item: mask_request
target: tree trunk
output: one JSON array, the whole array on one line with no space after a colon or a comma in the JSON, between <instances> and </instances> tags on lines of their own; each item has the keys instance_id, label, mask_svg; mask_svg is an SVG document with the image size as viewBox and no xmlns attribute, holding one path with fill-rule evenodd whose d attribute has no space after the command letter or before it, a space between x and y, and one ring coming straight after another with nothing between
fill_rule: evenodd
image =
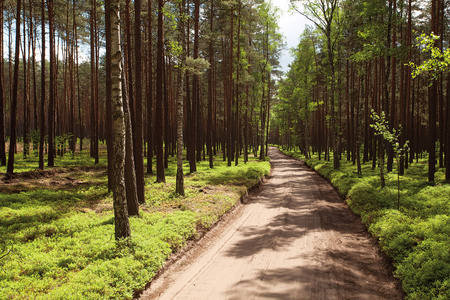
<instances>
[{"instance_id":1,"label":"tree trunk","mask_svg":"<svg viewBox=\"0 0 450 300\"><path fill-rule=\"evenodd\" d=\"M196 161L201 161L201 151L203 150L202 119L202 112L200 100L201 99L200 86L200 75L195 74L193 78L194 82L193 89L193 100L194 106L196 110L196 117L194 120L197 133L196 134ZM194 10L194 54L194 59L199 58L199 31L200 9L200 0L194 0L195 9Z\"/></svg>"},{"instance_id":2,"label":"tree trunk","mask_svg":"<svg viewBox=\"0 0 450 300\"><path fill-rule=\"evenodd\" d=\"M156 161L157 167L157 182L165 182L164 156L163 141L163 134L164 126L168 124L163 124L163 113L164 115L163 106L164 97L163 90L164 84L163 80L164 56L164 26L163 17L164 13L163 9L164 1L162 0L158 0L158 30L157 53L157 64L156 103L155 134L155 138L157 153L157 157Z\"/></svg>"},{"instance_id":3,"label":"tree trunk","mask_svg":"<svg viewBox=\"0 0 450 300\"><path fill-rule=\"evenodd\" d=\"M129 94L127 90L127 79L123 73L122 87L123 95L122 93L124 115L125 131L125 180L126 196L128 212L128 216L139 216L139 209L137 188L134 155L133 134L129 102L127 98Z\"/></svg>"},{"instance_id":4,"label":"tree trunk","mask_svg":"<svg viewBox=\"0 0 450 300\"><path fill-rule=\"evenodd\" d=\"M177 116L177 162L176 185L176 193L183 196L185 195L184 186L183 161L183 127L184 117L183 113L184 93L184 66L186 58L186 49L185 28L184 24L185 6L185 0L180 3L179 11L180 11L179 27L179 31L181 44L181 60L179 65L178 76Z\"/></svg>"},{"instance_id":5,"label":"tree trunk","mask_svg":"<svg viewBox=\"0 0 450 300\"><path fill-rule=\"evenodd\" d=\"M48 3L49 32L50 38L50 75L49 93L48 118L48 131L47 135L48 139L48 166L53 168L54 164L54 154L55 156L54 147L54 127L55 123L54 121L55 117L54 110L56 96L55 93L55 78L56 80L55 71L55 48L54 37L55 33L53 19L53 0L49 0Z\"/></svg>"},{"instance_id":6,"label":"tree trunk","mask_svg":"<svg viewBox=\"0 0 450 300\"><path fill-rule=\"evenodd\" d=\"M141 52L142 48L141 45L141 0L135 0L135 71L136 81L135 110L134 135L134 154L136 170L136 179L138 199L139 203L141 204L145 203L144 186L145 186L144 177L144 165L143 150L144 146L143 143L144 139L143 128L143 114L142 83L142 57Z\"/></svg>"},{"instance_id":7,"label":"tree trunk","mask_svg":"<svg viewBox=\"0 0 450 300\"><path fill-rule=\"evenodd\" d=\"M213 42L213 38L212 34L213 30L214 6L214 0L211 0L210 13L210 30L209 53L209 58L210 68L208 71L208 101L207 132L207 145L208 149L207 151L209 155L209 167L213 169L213 80L214 82L213 73L214 75L213 69L214 63Z\"/></svg>"},{"instance_id":8,"label":"tree trunk","mask_svg":"<svg viewBox=\"0 0 450 300\"><path fill-rule=\"evenodd\" d=\"M392 66L392 56L390 50L394 44L390 42L393 41L391 37L392 31L392 19L393 11L392 7L394 0L389 0L388 22L387 27L387 34L386 45L387 51L385 72L384 85L384 101L382 109L385 113L387 120L390 120L391 109L390 105L389 88L389 77L391 76ZM393 156L393 152L392 145L384 140L384 147L387 153L388 158L387 163L387 170L389 173L392 169ZM384 156L384 152L379 154ZM394 91L394 89L391 90ZM392 126L392 124L389 125Z\"/></svg>"},{"instance_id":9,"label":"tree trunk","mask_svg":"<svg viewBox=\"0 0 450 300\"><path fill-rule=\"evenodd\" d=\"M14 74L14 78L12 94L12 101L10 110L11 114L11 132L9 152L8 162L7 169L7 173L10 174L14 173L14 159L16 144L16 139L17 135L16 131L17 113L18 91L19 71L20 40L20 27L21 19L20 21L21 4L21 0L17 0L16 28L15 47L15 55ZM52 0L49 1L52 2Z\"/></svg>"},{"instance_id":10,"label":"tree trunk","mask_svg":"<svg viewBox=\"0 0 450 300\"><path fill-rule=\"evenodd\" d=\"M232 6L230 14L230 33L229 37L230 41L229 67L228 82L228 106L227 110L228 114L227 121L227 148L228 160L227 165L231 166L234 156L233 138L234 134L233 135L234 130L233 113L233 92L234 94L233 85L233 74L234 70L233 66L234 38L234 6Z\"/></svg>"},{"instance_id":11,"label":"tree trunk","mask_svg":"<svg viewBox=\"0 0 450 300\"><path fill-rule=\"evenodd\" d=\"M46 64L45 55L46 51L45 50L45 46L42 46L41 67L41 92L40 115L40 132L39 155L39 169L44 170L44 155L45 133L45 103L46 95L45 86L46 88L45 81L45 62ZM41 17L42 25L41 23L42 31L42 45L45 45L45 1L47 0L42 0L42 6Z\"/></svg>"},{"instance_id":12,"label":"tree trunk","mask_svg":"<svg viewBox=\"0 0 450 300\"><path fill-rule=\"evenodd\" d=\"M152 174L152 164L154 148L153 135L153 52L152 29L152 22L153 20L152 15L152 11L151 7L152 1L148 0L148 68L147 72L148 76L147 99L147 174Z\"/></svg>"},{"instance_id":13,"label":"tree trunk","mask_svg":"<svg viewBox=\"0 0 450 300\"><path fill-rule=\"evenodd\" d=\"M431 78L430 74L431 84L428 90L428 120L429 118L428 131L429 134L428 139L428 150L429 154L428 169L428 182L434 182L434 175L436 171L436 136L437 138L436 129L436 108L437 100L436 102L437 92L437 80ZM437 5L436 0L432 0L431 26L431 31L436 33L437 26L436 13Z\"/></svg>"},{"instance_id":14,"label":"tree trunk","mask_svg":"<svg viewBox=\"0 0 450 300\"><path fill-rule=\"evenodd\" d=\"M110 28L105 32L106 44L106 64L105 68L106 74L106 98L107 100L105 104L106 106L106 136L107 150L108 172L108 189L111 191L113 188L113 180L112 176L114 167L113 164L113 134L112 130L113 122L112 118L113 110L111 99L112 99L111 65L112 60L111 53L111 32ZM108 10L105 14L105 24L108 24L109 28L111 25L111 14ZM81 134L81 124L80 127L80 139L82 139ZM80 108L80 103L78 100L79 110ZM80 144L80 154L82 149ZM76 34L76 26L75 28L75 36ZM79 85L79 79L78 81L78 87ZM109 7L104 9L109 9ZM109 5L109 3L105 4ZM78 67L77 72L78 74Z\"/></svg>"},{"instance_id":15,"label":"tree trunk","mask_svg":"<svg viewBox=\"0 0 450 300\"><path fill-rule=\"evenodd\" d=\"M239 5L238 10L238 18L237 41L237 58L236 81L236 92L235 90L236 98L236 108L235 106L236 118L234 123L235 129L234 139L235 141L235 166L237 166L239 162L240 142L241 130L240 121L241 117L240 110L240 95L239 91L240 79L241 49L240 41L241 27L241 1L239 0L238 5Z\"/></svg>"},{"instance_id":16,"label":"tree trunk","mask_svg":"<svg viewBox=\"0 0 450 300\"><path fill-rule=\"evenodd\" d=\"M5 134L5 116L4 107L5 103L4 92L4 69L3 50L4 52L3 45L3 18L4 14L3 7L4 3L1 0L0 7L0 63L1 61L0 68L0 165L5 166L6 164L6 157Z\"/></svg>"},{"instance_id":17,"label":"tree trunk","mask_svg":"<svg viewBox=\"0 0 450 300\"><path fill-rule=\"evenodd\" d=\"M120 48L120 31L119 24L120 16L120 0L106 0L106 9L105 13L110 15L109 19L111 24L106 23L106 31L111 30L111 88L111 99L107 99L111 104L113 113L112 117L113 123L112 131L113 139L113 144L108 146L113 148L112 153L114 168L112 168L114 217L115 223L115 236L116 240L129 237L131 235L128 217L128 213L126 203L126 199L124 175L125 149L125 133L124 116L122 100L121 83L121 77L122 69L121 65L122 55Z\"/></svg>"},{"instance_id":18,"label":"tree trunk","mask_svg":"<svg viewBox=\"0 0 450 300\"><path fill-rule=\"evenodd\" d=\"M28 97L29 99L28 78L28 68L26 48L26 41L24 38L22 52L23 50L23 110L23 158L26 159L29 152L29 134L28 136L29 130L29 102ZM26 17L25 13L26 9L26 4L25 0L23 0L23 21L24 19L23 26L23 36L26 36Z\"/></svg>"},{"instance_id":19,"label":"tree trunk","mask_svg":"<svg viewBox=\"0 0 450 300\"><path fill-rule=\"evenodd\" d=\"M333 150L333 165L335 170L339 169L340 167L339 155L338 134L339 130L338 130L336 122L335 103L335 72L334 55L332 47L331 36L331 23L329 28L327 28L327 37L328 59L330 64L331 76L331 80L330 101L331 105L330 106L331 110L330 115L331 113L331 133L330 131L332 145L330 146Z\"/></svg>"}]
</instances>

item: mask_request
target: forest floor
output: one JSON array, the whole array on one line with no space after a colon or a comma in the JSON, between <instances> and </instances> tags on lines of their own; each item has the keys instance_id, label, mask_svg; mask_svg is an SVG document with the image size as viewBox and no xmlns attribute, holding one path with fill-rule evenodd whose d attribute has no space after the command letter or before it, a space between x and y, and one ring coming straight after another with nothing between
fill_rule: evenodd
<instances>
[{"instance_id":1,"label":"forest floor","mask_svg":"<svg viewBox=\"0 0 450 300\"><path fill-rule=\"evenodd\" d=\"M224 219L179 260L168 267L141 296L141 299L323 299L403 299L403 294L398 281L393 277L391 264L380 251L375 239L371 237L357 216L352 212L329 183L302 162L283 155L278 149L271 147L269 153L273 170L261 188Z\"/></svg>"}]
</instances>

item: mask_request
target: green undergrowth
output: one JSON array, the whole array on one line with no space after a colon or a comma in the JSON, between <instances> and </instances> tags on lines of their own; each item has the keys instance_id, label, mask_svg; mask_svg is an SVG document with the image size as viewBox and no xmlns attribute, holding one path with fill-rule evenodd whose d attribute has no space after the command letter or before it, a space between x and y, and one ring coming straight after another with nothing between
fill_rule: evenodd
<instances>
[{"instance_id":1,"label":"green undergrowth","mask_svg":"<svg viewBox=\"0 0 450 300\"><path fill-rule=\"evenodd\" d=\"M334 170L332 161L318 160L317 156L305 160L298 152L283 150L283 152L293 157L301 159L308 165L330 180L342 196L346 198L350 208L356 213L361 216L362 220L372 234L378 237L381 248L393 261L396 268L395 276L401 280L407 299L450 299L450 184L445 183L444 169L440 169L435 173L436 182L432 184L427 183L427 160L421 160L412 164L400 179L400 210L397 210L397 174L396 170L387 175L386 188L380 189L379 169L372 170L371 163L362 164L362 177L357 176L356 165L341 159L341 170Z\"/></svg>"},{"instance_id":2,"label":"green undergrowth","mask_svg":"<svg viewBox=\"0 0 450 300\"><path fill-rule=\"evenodd\" d=\"M82 185L67 187L63 184L57 188L38 188L34 185L28 189L23 183L20 192L0 193L0 299L131 299L136 291L142 290L162 266L171 253L183 247L189 239L196 239L199 230L208 229L227 211L233 207L252 185L257 184L261 177L268 174L271 164L251 159L249 163L230 167L220 160L214 160L215 167L211 171L208 162L200 162L197 167L199 172L185 177L186 197L175 196L175 162L171 158L165 183L155 183L155 176L146 176L145 194L147 203L141 206L140 216L130 218L132 239L117 246L114 237L114 224L112 196L107 190L106 175L104 171L79 171L67 174ZM78 158L78 161L90 162L90 158ZM53 178L39 178L42 182Z\"/></svg>"}]
</instances>

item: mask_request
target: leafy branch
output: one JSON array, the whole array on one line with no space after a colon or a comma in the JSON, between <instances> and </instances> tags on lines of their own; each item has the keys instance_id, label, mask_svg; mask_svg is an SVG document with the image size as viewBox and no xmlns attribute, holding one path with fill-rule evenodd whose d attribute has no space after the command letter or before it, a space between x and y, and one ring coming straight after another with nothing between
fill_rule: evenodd
<instances>
[{"instance_id":1,"label":"leafy branch","mask_svg":"<svg viewBox=\"0 0 450 300\"><path fill-rule=\"evenodd\" d=\"M394 127L391 132L389 129L389 124L386 118L384 110L379 117L376 112L372 108L371 113L371 117L374 122L374 124L369 125L376 131L375 135L380 135L393 147L394 155L396 159L397 167L397 209L401 208L400 207L400 167L400 161L404 156L409 149L409 141L407 141L401 146L399 139L401 135L401 125L399 125L399 129L397 131ZM385 166L380 166L381 169ZM382 177L382 183L384 180ZM383 174L383 172L380 173Z\"/></svg>"},{"instance_id":2,"label":"leafy branch","mask_svg":"<svg viewBox=\"0 0 450 300\"><path fill-rule=\"evenodd\" d=\"M419 65L418 65L413 62L409 62L408 64L412 69L412 77L414 78L423 73L427 73L431 75L434 80L442 72L446 71L450 71L450 47L442 51L440 48L435 46L436 42L440 37L431 33L430 35L424 34L417 38L418 44L415 46L423 49L421 50L424 52L430 53L430 58L424 61Z\"/></svg>"}]
</instances>

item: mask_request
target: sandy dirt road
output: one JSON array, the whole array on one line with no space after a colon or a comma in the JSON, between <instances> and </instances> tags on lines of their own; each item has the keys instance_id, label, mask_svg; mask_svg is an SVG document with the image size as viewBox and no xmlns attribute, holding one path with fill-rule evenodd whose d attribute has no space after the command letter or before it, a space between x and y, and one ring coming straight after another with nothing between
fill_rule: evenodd
<instances>
[{"instance_id":1,"label":"sandy dirt road","mask_svg":"<svg viewBox=\"0 0 450 300\"><path fill-rule=\"evenodd\" d=\"M270 176L266 183L243 204L203 238L198 244L181 259L170 267L142 294L141 299L209 299L328 299L403 299L402 294L378 249L357 217L353 215L333 188L322 178L299 161L290 158L284 155L277 149L272 147L269 152L273 168Z\"/></svg>"}]
</instances>

